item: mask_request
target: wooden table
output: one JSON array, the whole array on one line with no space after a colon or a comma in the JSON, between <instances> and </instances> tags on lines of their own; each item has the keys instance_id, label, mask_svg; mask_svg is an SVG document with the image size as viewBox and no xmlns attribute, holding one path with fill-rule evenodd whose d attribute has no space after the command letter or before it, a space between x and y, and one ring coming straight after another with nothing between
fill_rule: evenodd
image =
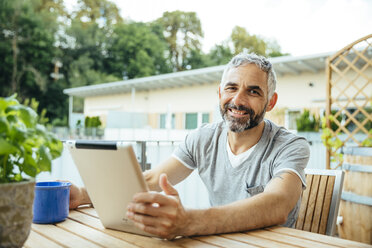
<instances>
[{"instance_id":1,"label":"wooden table","mask_svg":"<svg viewBox=\"0 0 372 248\"><path fill-rule=\"evenodd\" d=\"M52 224L46 225L32 224L32 230L28 239L24 245L25 248L82 247L147 247L151 248L156 247L259 247L338 247L372 247L365 244L323 235L282 227L274 227L239 233L182 238L173 241L169 241L121 232L104 228L97 216L96 211L92 208L82 208L70 212L69 217L63 222L53 225Z\"/></svg>"}]
</instances>

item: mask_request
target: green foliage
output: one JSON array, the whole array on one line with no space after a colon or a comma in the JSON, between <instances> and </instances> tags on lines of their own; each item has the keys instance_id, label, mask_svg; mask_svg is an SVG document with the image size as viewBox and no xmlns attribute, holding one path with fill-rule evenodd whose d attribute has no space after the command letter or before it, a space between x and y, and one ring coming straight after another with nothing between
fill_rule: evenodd
<instances>
[{"instance_id":1,"label":"green foliage","mask_svg":"<svg viewBox=\"0 0 372 248\"><path fill-rule=\"evenodd\" d=\"M365 140L362 141L362 146L367 147L372 147L372 129L369 129L368 135Z\"/></svg>"},{"instance_id":2,"label":"green foliage","mask_svg":"<svg viewBox=\"0 0 372 248\"><path fill-rule=\"evenodd\" d=\"M260 55L273 57L285 55L280 52L280 47L274 39L274 41L266 40L256 35L252 35L244 28L239 26L235 26L231 34L231 40L233 44L234 50L234 55L244 51L253 52Z\"/></svg>"},{"instance_id":3,"label":"green foliage","mask_svg":"<svg viewBox=\"0 0 372 248\"><path fill-rule=\"evenodd\" d=\"M62 119L58 118L54 119L51 124L54 127L68 127L68 121L67 116L64 116Z\"/></svg>"},{"instance_id":4,"label":"green foliage","mask_svg":"<svg viewBox=\"0 0 372 248\"><path fill-rule=\"evenodd\" d=\"M4 96L13 94L17 92L20 100L23 101L27 98L35 98L40 104L40 108L47 110L45 117L52 119L59 115L67 114L67 96L63 94L62 90L66 85L61 85L48 76L53 70L52 61L58 50L55 46L55 35L58 28L57 17L56 13L62 13L64 8L60 5L60 1L34 0L30 1L20 0L13 1L0 1L0 56L2 59L2 63L0 67L0 95Z\"/></svg>"},{"instance_id":5,"label":"green foliage","mask_svg":"<svg viewBox=\"0 0 372 248\"><path fill-rule=\"evenodd\" d=\"M330 119L330 126L332 130L332 131L336 131L339 127L339 126L335 121L336 119L338 123L341 123L343 116L342 118L342 114L339 114L335 119L335 116L338 111L336 110L331 110L331 115L332 117Z\"/></svg>"},{"instance_id":6,"label":"green foliage","mask_svg":"<svg viewBox=\"0 0 372 248\"><path fill-rule=\"evenodd\" d=\"M310 115L310 111L306 109L303 112L296 120L297 131L304 132L315 132L319 131L319 118L315 118L317 117L313 114L314 115Z\"/></svg>"},{"instance_id":7,"label":"green foliage","mask_svg":"<svg viewBox=\"0 0 372 248\"><path fill-rule=\"evenodd\" d=\"M43 125L38 123L38 114L31 108L21 104L16 100L15 95L7 98L0 98L0 183L14 182L23 180L23 173L31 177L35 177L39 173L43 171L51 171L51 161L60 156L63 148L62 143L51 133L47 131Z\"/></svg>"},{"instance_id":8,"label":"green foliage","mask_svg":"<svg viewBox=\"0 0 372 248\"><path fill-rule=\"evenodd\" d=\"M78 4L79 6L78 10L74 14L76 19L84 20L84 22L91 23L96 23L101 22L101 25L110 28L113 24L122 22L122 19L119 13L119 10L115 3L107 0L78 0Z\"/></svg>"},{"instance_id":9,"label":"green foliage","mask_svg":"<svg viewBox=\"0 0 372 248\"><path fill-rule=\"evenodd\" d=\"M37 113L39 105L39 103L35 98L31 98L31 100L28 98L27 97L23 103L25 106L29 106L31 108ZM46 116L47 111L46 110L44 107L38 117L38 118L37 122L43 125L47 124L49 120Z\"/></svg>"},{"instance_id":10,"label":"green foliage","mask_svg":"<svg viewBox=\"0 0 372 248\"><path fill-rule=\"evenodd\" d=\"M242 27L236 26L233 30L229 38L223 42L214 46L207 55L206 64L207 66L220 65L228 63L233 56L239 53L244 51L248 52L252 52L269 57L275 57L279 56L288 55L281 52L281 49L279 45L276 40L267 40L262 38L257 35L251 35L246 29Z\"/></svg>"},{"instance_id":11,"label":"green foliage","mask_svg":"<svg viewBox=\"0 0 372 248\"><path fill-rule=\"evenodd\" d=\"M106 59L108 71L116 77L121 78L132 78L143 77L161 73L170 72L170 67L167 63L165 56L165 51L167 47L165 42L159 38L156 34L152 32L149 26L143 23L127 23L117 25L111 38Z\"/></svg>"},{"instance_id":12,"label":"green foliage","mask_svg":"<svg viewBox=\"0 0 372 248\"><path fill-rule=\"evenodd\" d=\"M99 116L91 116L93 117L86 116L85 118L84 127L87 128L97 128L101 126L102 124L100 120Z\"/></svg>"},{"instance_id":13,"label":"green foliage","mask_svg":"<svg viewBox=\"0 0 372 248\"><path fill-rule=\"evenodd\" d=\"M323 144L330 152L330 156L331 162L335 162L338 164L337 167L341 165L343 161L343 154L339 153L339 149L343 146L343 142L336 136L333 135L333 131L329 128L328 129L326 119L327 118L323 117L321 122L322 124L322 133L321 137ZM334 117L335 116L331 115L329 116L329 120L332 124L332 121L334 121Z\"/></svg>"},{"instance_id":14,"label":"green foliage","mask_svg":"<svg viewBox=\"0 0 372 248\"><path fill-rule=\"evenodd\" d=\"M100 120L99 116L94 116L90 117L88 115L85 119L84 123L85 133L86 136L93 136L97 135L98 136L102 136L103 134L103 130L101 127L102 124Z\"/></svg>"},{"instance_id":15,"label":"green foliage","mask_svg":"<svg viewBox=\"0 0 372 248\"><path fill-rule=\"evenodd\" d=\"M233 57L233 53L227 42L223 42L225 43L218 44L213 47L208 54L208 58L209 60L210 66L227 64L231 59Z\"/></svg>"},{"instance_id":16,"label":"green foliage","mask_svg":"<svg viewBox=\"0 0 372 248\"><path fill-rule=\"evenodd\" d=\"M169 57L172 63L173 69L175 71L181 71L189 68L186 61L192 57L192 51L198 53L201 49L201 38L203 37L203 33L200 20L197 16L195 12L184 12L179 10L171 12L164 12L162 17L155 22L163 27L163 34L168 45L169 49Z\"/></svg>"}]
</instances>

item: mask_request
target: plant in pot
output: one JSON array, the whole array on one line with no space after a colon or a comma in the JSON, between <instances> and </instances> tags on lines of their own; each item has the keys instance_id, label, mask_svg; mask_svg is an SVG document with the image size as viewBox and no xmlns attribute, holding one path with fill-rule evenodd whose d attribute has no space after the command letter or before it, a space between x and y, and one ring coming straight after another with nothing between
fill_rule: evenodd
<instances>
[{"instance_id":1,"label":"plant in pot","mask_svg":"<svg viewBox=\"0 0 372 248\"><path fill-rule=\"evenodd\" d=\"M50 132L46 130L45 126L38 123L38 114L31 108L21 104L16 100L16 95L6 98L0 97L0 247L21 247L27 238L29 234L32 221L32 210L34 195L35 176L44 171L51 171L51 164L52 160L60 156L63 149L62 143Z\"/></svg>"}]
</instances>

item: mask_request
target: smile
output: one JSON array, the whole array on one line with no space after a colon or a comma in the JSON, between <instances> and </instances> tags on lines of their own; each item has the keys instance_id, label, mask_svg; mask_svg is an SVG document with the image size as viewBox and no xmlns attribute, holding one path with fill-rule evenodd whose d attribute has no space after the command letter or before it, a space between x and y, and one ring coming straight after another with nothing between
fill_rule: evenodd
<instances>
[{"instance_id":1,"label":"smile","mask_svg":"<svg viewBox=\"0 0 372 248\"><path fill-rule=\"evenodd\" d=\"M246 116L248 113L246 111L242 111L230 108L228 109L230 113L232 113L233 116L239 117Z\"/></svg>"}]
</instances>

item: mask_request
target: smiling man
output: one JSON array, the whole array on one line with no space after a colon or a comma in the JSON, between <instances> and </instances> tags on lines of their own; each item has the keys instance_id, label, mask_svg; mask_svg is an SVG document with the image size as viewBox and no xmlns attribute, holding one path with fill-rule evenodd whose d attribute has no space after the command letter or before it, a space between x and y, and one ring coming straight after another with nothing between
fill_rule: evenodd
<instances>
[{"instance_id":1,"label":"smiling man","mask_svg":"<svg viewBox=\"0 0 372 248\"><path fill-rule=\"evenodd\" d=\"M268 120L264 120L265 113L273 109L277 101L275 73L270 62L266 58L252 54L243 53L234 57L229 63L224 71L219 89L220 109L224 121L205 125L189 134L168 160L151 170L143 172L150 190L161 191L165 193L149 192L136 194L128 208L127 216L142 230L169 239L179 236L201 235L241 231L279 224L290 227L294 227L298 212L302 189L306 186L304 171L309 158L309 147L306 140L291 133ZM177 192L172 186L186 178L196 168L208 191L211 205L209 209L184 209ZM85 189L80 189L71 194L71 207L75 207L88 199Z\"/></svg>"}]
</instances>

